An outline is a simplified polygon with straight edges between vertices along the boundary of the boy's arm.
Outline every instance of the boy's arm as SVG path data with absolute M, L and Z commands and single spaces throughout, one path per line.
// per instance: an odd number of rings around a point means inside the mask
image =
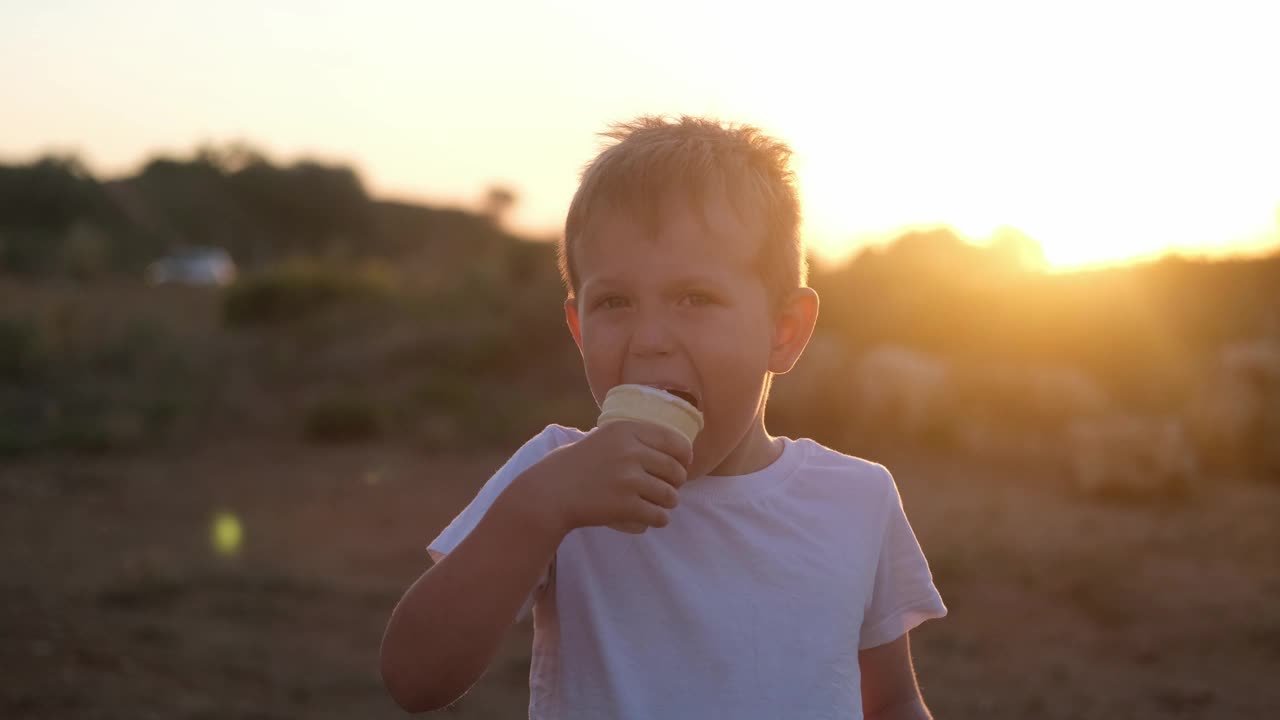
M 908 635 L 904 634 L 895 641 L 858 652 L 861 677 L 861 694 L 864 717 L 868 720 L 933 720 L 919 691 L 912 663 Z
M 381 668 L 384 683 L 397 703 L 411 713 L 436 709 L 455 701 L 481 676 L 565 536 L 574 528 L 621 524 L 639 526 L 637 532 L 669 524 L 668 511 L 678 504 L 677 490 L 685 481 L 691 450 L 688 440 L 671 429 L 645 423 L 619 422 L 606 425 L 582 440 L 553 451 L 512 480 L 463 540 L 413 584 L 394 610 L 383 637 Z
M 495 502 L 472 532 L 455 548 L 419 578 L 402 597 L 385 630 L 381 652 L 381 674 L 393 699 L 408 712 L 420 712 L 444 707 L 465 693 L 488 667 L 526 598 L 533 591 L 565 533 L 542 518 L 521 495 L 519 483 L 514 483 Z

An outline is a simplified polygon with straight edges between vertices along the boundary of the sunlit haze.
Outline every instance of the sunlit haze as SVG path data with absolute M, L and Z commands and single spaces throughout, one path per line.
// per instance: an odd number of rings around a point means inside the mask
M 836 11 L 830 2 L 770 4 L 765 11 L 738 4 L 657 0 L 642 5 L 563 1 L 544 3 L 265 3 L 55 2 L 6 5 L 0 25 L 0 85 L 6 98 L 0 160 L 27 160 L 46 150 L 76 151 L 103 177 L 132 171 L 155 152 L 188 154 L 199 143 L 245 139 L 282 161 L 308 155 L 355 165 L 373 194 L 435 203 L 474 204 L 491 184 L 510 185 L 521 198 L 511 222 L 524 232 L 556 234 L 581 168 L 599 147 L 597 131 L 639 113 L 708 114 L 759 125 L 793 143 L 810 239 L 830 258 L 911 225 L 947 224 L 976 239 L 1010 226 L 1040 241 L 1052 266 L 1068 267 L 1154 256 L 1173 250 L 1200 255 L 1275 248 L 1280 220 L 1280 107 L 1275 94 L 1280 10 L 1266 3 L 860 3 Z

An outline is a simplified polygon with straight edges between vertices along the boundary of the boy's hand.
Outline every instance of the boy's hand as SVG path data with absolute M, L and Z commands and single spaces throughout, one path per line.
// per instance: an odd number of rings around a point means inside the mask
M 665 527 L 668 523 L 668 512 L 679 504 L 677 490 L 685 483 L 692 452 L 689 442 L 675 431 L 649 423 L 622 421 L 603 425 L 584 439 L 553 451 L 526 472 L 525 485 L 532 501 L 564 533 L 579 527 L 606 526 L 638 535 L 651 527 Z

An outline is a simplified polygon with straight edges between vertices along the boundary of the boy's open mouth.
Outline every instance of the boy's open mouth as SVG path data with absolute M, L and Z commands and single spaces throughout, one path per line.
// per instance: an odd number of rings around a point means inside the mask
M 667 392 L 688 402 L 696 408 L 698 407 L 697 398 L 691 393 L 680 390 L 667 390 Z
M 686 401 L 696 409 L 700 409 L 697 397 L 692 393 L 682 389 L 654 385 L 650 386 L 682 399 Z

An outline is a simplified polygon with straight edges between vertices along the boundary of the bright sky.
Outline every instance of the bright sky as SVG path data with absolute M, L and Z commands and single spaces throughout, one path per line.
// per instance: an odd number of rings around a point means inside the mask
M 306 154 L 356 165 L 373 193 L 435 202 L 474 203 L 490 183 L 508 183 L 521 197 L 514 224 L 545 235 L 557 232 L 581 168 L 599 147 L 598 130 L 639 113 L 710 114 L 759 125 L 793 143 L 811 239 L 830 257 L 910 224 L 947 223 L 977 238 L 1009 225 L 1042 242 L 1050 261 L 1062 267 L 1152 255 L 1173 248 L 1209 253 L 1274 248 L 1280 228 L 1280 106 L 1278 87 L 1280 6 L 1273 2 L 903 2 L 724 2 L 649 0 L 643 4 L 570 1 L 336 3 L 232 0 L 198 3 L 48 0 L 40 3 L 5 2 L 0 10 L 0 159 L 27 159 L 46 149 L 78 150 L 100 176 L 131 171 L 157 150 L 187 154 L 198 142 L 246 139 L 284 161 Z

